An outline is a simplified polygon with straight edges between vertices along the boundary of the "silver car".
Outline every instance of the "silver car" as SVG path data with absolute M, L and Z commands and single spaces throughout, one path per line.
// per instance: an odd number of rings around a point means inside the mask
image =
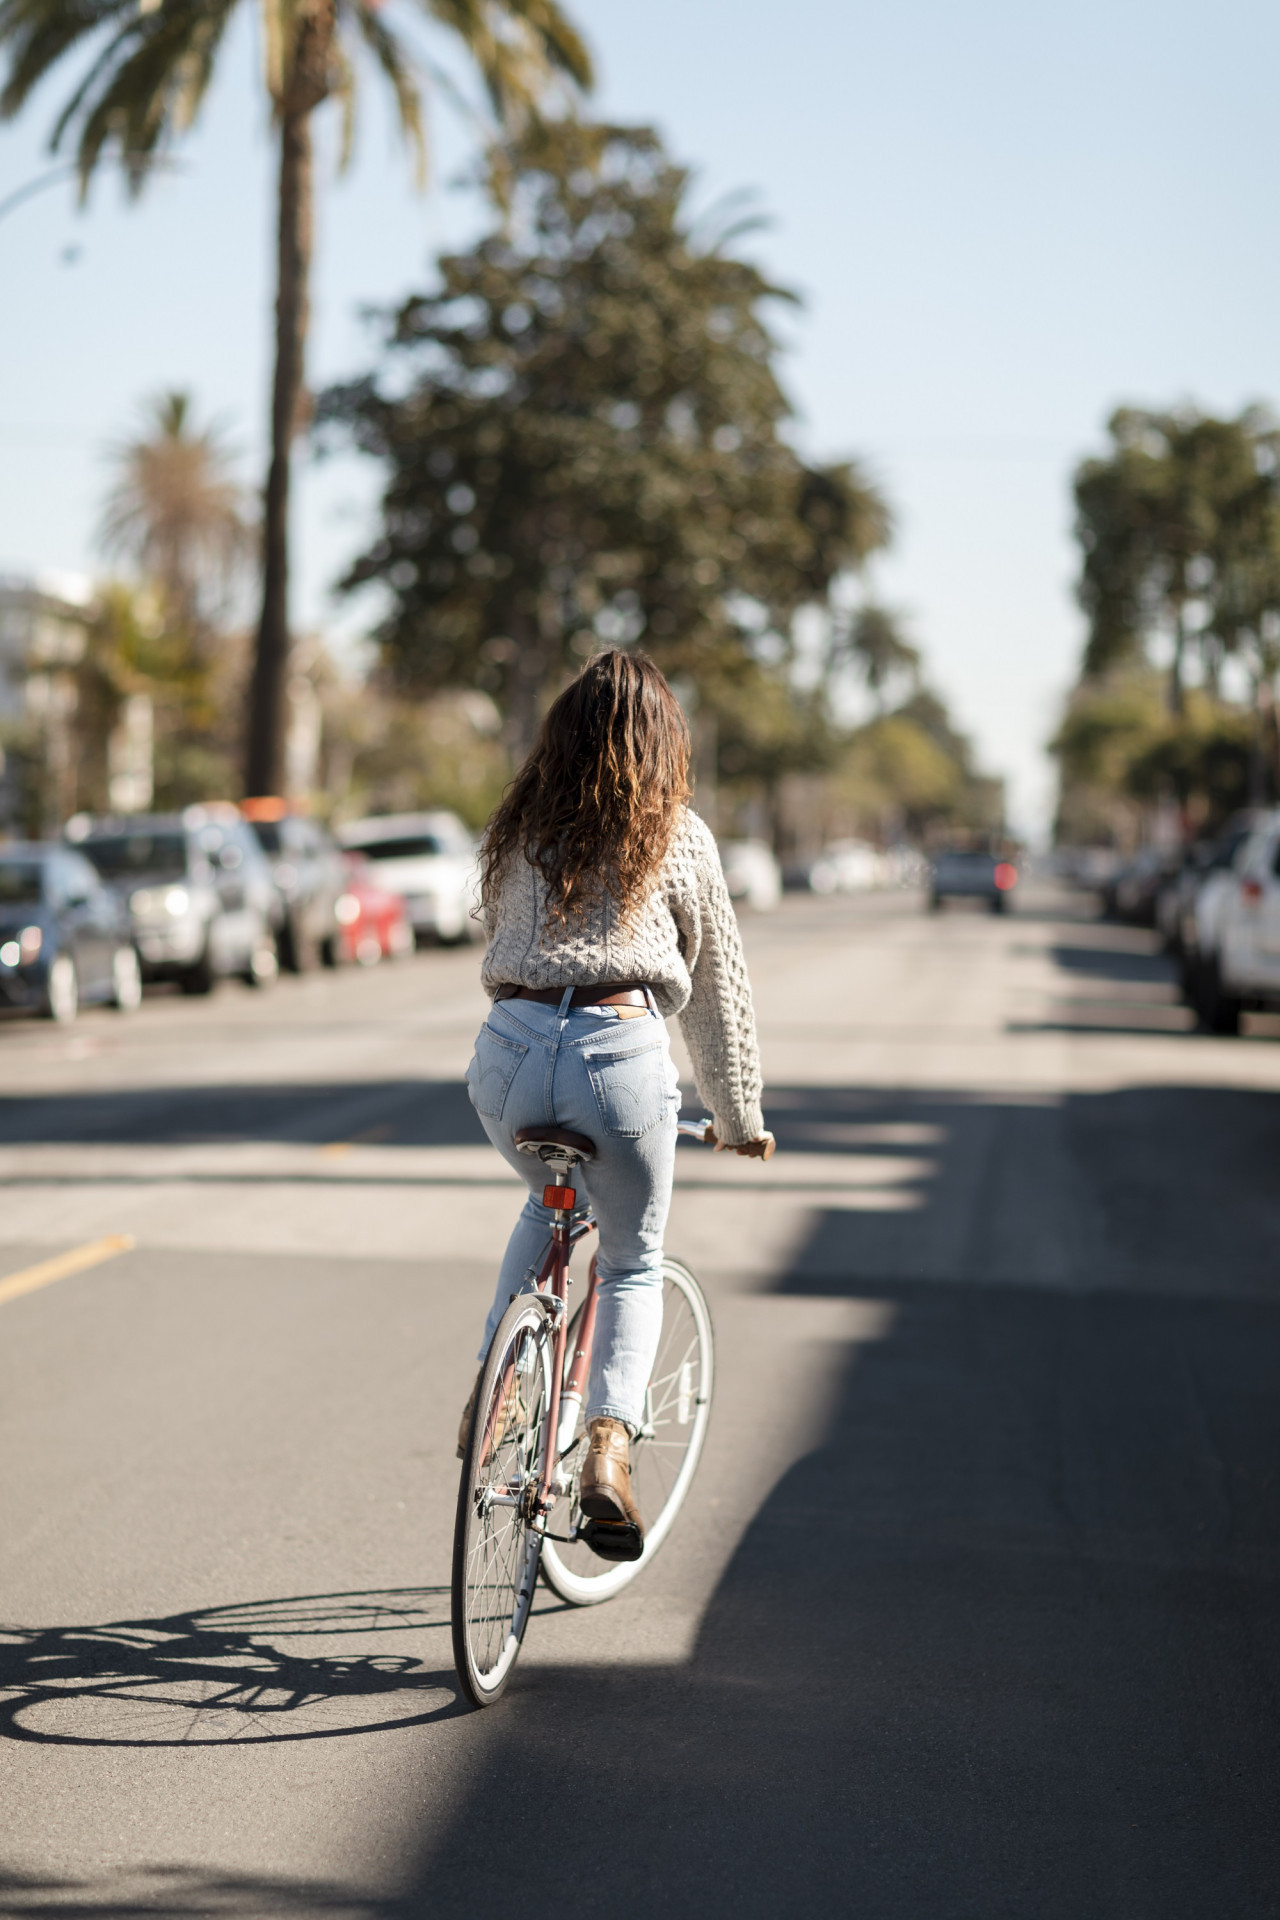
M 479 918 L 479 870 L 474 842 L 460 819 L 449 811 L 366 817 L 339 830 L 339 845 L 369 861 L 378 884 L 403 897 L 416 941 L 452 944 L 484 938 Z
M 80 815 L 67 824 L 66 837 L 93 865 L 104 882 L 127 902 L 135 945 L 146 979 L 175 979 L 185 993 L 208 993 L 220 977 L 235 976 L 260 987 L 275 978 L 278 968 L 273 922 L 278 902 L 272 876 L 255 835 L 233 806 L 213 804 L 186 808 L 181 814 L 97 818 Z

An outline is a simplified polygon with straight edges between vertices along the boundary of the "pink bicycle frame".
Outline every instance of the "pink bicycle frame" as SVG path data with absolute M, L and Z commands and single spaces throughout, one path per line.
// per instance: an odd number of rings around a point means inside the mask
M 551 1242 L 536 1279 L 536 1293 L 554 1303 L 553 1377 L 548 1422 L 548 1438 L 538 1485 L 536 1510 L 544 1516 L 557 1501 L 553 1482 L 562 1457 L 572 1440 L 576 1413 L 567 1433 L 561 1434 L 561 1402 L 580 1404 L 585 1396 L 590 1367 L 597 1311 L 597 1262 L 594 1254 L 589 1265 L 587 1288 L 570 1371 L 566 1380 L 564 1367 L 569 1319 L 568 1309 L 569 1261 L 573 1245 L 596 1227 L 593 1213 L 574 1217 L 575 1190 L 549 1183 L 544 1189 L 543 1204 L 554 1209 Z M 710 1129 L 710 1120 L 677 1122 L 677 1133 L 705 1143 Z M 556 1205 L 558 1199 L 568 1197 L 568 1205 Z
M 593 1214 L 574 1219 L 571 1207 L 555 1209 L 551 1241 L 536 1280 L 536 1292 L 556 1300 L 552 1383 L 548 1422 L 548 1437 L 538 1489 L 537 1510 L 545 1514 L 556 1503 L 552 1483 L 564 1450 L 560 1429 L 562 1400 L 580 1405 L 585 1396 L 594 1336 L 597 1302 L 597 1265 L 594 1253 L 588 1270 L 587 1287 L 572 1363 L 566 1379 L 564 1366 L 569 1324 L 568 1297 L 570 1255 L 574 1243 L 595 1228 Z M 565 1447 L 573 1435 L 565 1436 Z

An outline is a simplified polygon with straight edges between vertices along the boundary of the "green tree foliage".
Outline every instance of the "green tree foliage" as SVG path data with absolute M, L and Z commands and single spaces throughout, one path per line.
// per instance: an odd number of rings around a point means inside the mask
M 344 158 L 351 150 L 358 66 L 363 59 L 380 70 L 421 167 L 423 132 L 418 74 L 411 52 L 378 0 L 260 0 L 264 77 L 279 143 L 274 373 L 271 406 L 271 457 L 264 496 L 262 604 L 256 643 L 245 773 L 250 792 L 277 791 L 282 771 L 288 655 L 288 517 L 292 444 L 302 409 L 312 235 L 312 117 L 330 99 L 342 112 Z M 135 192 L 146 182 L 156 154 L 193 124 L 204 100 L 237 0 L 0 0 L 0 46 L 8 55 L 0 116 L 16 115 L 53 70 L 78 62 L 70 93 L 53 128 L 51 145 L 73 144 L 84 191 L 103 159 L 116 152 Z M 499 128 L 522 125 L 554 80 L 589 85 L 590 65 L 585 48 L 554 0 L 421 0 L 422 12 L 459 39 L 482 76 Z
M 1178 804 L 1190 831 L 1214 824 L 1232 809 L 1277 789 L 1275 699 L 1280 660 L 1280 430 L 1261 407 L 1224 420 L 1189 407 L 1165 412 L 1123 408 L 1110 421 L 1111 448 L 1105 457 L 1084 462 L 1075 475 L 1077 530 L 1083 551 L 1080 598 L 1090 622 L 1080 678 L 1052 747 L 1060 766 L 1059 834 L 1068 839 L 1141 835 L 1144 811 L 1157 801 Z M 1252 713 L 1221 698 L 1223 669 L 1229 660 L 1244 671 Z M 1152 648 L 1162 637 L 1170 662 L 1162 702 Z
M 1091 623 L 1082 668 L 1088 677 L 1148 660 L 1150 642 L 1162 633 L 1170 647 L 1169 705 L 1181 712 L 1187 655 L 1195 652 L 1204 682 L 1215 688 L 1224 654 L 1252 650 L 1262 668 L 1280 618 L 1280 432 L 1259 408 L 1224 421 L 1188 408 L 1161 413 L 1127 407 L 1114 413 L 1109 426 L 1112 448 L 1104 458 L 1087 460 L 1076 473 L 1077 534 L 1084 553 L 1079 597 Z
M 100 543 L 109 557 L 125 559 L 161 593 L 166 620 L 198 654 L 207 652 L 232 600 L 237 581 L 252 549 L 252 534 L 243 493 L 233 474 L 231 452 L 217 427 L 196 428 L 189 394 L 169 391 L 144 402 L 139 431 L 112 449 L 113 478 L 101 522 Z
M 389 323 L 383 369 L 324 396 L 320 418 L 387 466 L 380 534 L 344 582 L 351 589 L 376 581 L 390 597 L 379 635 L 385 660 L 406 688 L 473 686 L 492 692 L 510 718 L 513 743 L 527 745 L 546 697 L 600 644 L 638 641 L 724 715 L 737 746 L 778 758 L 804 722 L 767 682 L 787 655 L 792 615 L 888 538 L 888 510 L 856 466 L 809 467 L 784 438 L 790 411 L 775 371 L 776 347 L 764 310 L 784 295 L 755 268 L 690 231 L 686 178 L 648 129 L 560 124 L 537 129 L 511 155 L 511 217 L 470 251 L 441 260 L 439 290 L 410 298 Z M 742 708 L 752 688 L 778 724 L 772 732 Z
M 1056 836 L 1066 844 L 1140 836 L 1145 808 L 1160 799 L 1176 802 L 1192 834 L 1210 832 L 1255 796 L 1258 737 L 1258 716 L 1216 700 L 1203 690 L 1188 690 L 1181 714 L 1170 714 L 1156 674 L 1149 668 L 1135 668 L 1084 681 L 1074 692 L 1050 749 L 1059 762 L 1061 788 Z
M 886 706 L 890 687 L 905 680 L 912 686 L 918 686 L 921 670 L 920 651 L 907 640 L 900 620 L 892 611 L 872 601 L 862 604 L 834 628 L 828 671 L 837 671 L 846 663 L 854 667 L 882 710 Z

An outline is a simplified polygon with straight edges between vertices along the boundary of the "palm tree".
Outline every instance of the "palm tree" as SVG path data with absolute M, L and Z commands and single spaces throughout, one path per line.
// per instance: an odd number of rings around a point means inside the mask
M 921 664 L 920 651 L 906 640 L 897 616 L 891 611 L 873 602 L 867 602 L 855 611 L 840 638 L 838 654 L 854 663 L 881 710 L 891 681 L 904 679 L 913 685 L 918 684 Z
M 285 684 L 288 664 L 288 510 L 291 449 L 303 397 L 312 229 L 312 114 L 329 97 L 343 108 L 345 149 L 349 149 L 357 54 L 362 47 L 380 68 L 393 93 L 401 126 L 421 165 L 423 145 L 421 102 L 414 64 L 403 38 L 383 15 L 382 0 L 261 0 L 265 74 L 279 141 L 275 363 L 271 410 L 271 454 L 264 499 L 262 600 L 252 679 L 245 767 L 248 792 L 278 791 L 282 770 Z M 135 193 L 147 181 L 158 149 L 192 124 L 204 99 L 236 0 L 0 0 L 0 41 L 10 56 L 0 116 L 15 116 L 44 77 L 71 55 L 87 60 L 52 131 L 51 148 L 73 138 L 83 194 L 102 157 L 116 149 Z M 484 81 L 497 123 L 508 130 L 522 120 L 557 80 L 586 87 L 592 78 L 587 50 L 555 0 L 418 0 L 428 15 L 454 32 L 470 53 Z
M 128 559 L 162 591 L 167 619 L 198 652 L 226 604 L 228 591 L 249 549 L 250 533 L 242 493 L 230 470 L 230 454 L 216 426 L 195 431 L 189 395 L 179 391 L 157 395 L 144 405 L 140 432 L 112 449 L 115 478 L 107 499 L 98 537 L 105 552 Z

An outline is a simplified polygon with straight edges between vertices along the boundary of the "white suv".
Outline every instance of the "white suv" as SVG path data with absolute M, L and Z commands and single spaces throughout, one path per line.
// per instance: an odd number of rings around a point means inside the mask
M 1263 815 L 1237 852 L 1231 867 L 1210 876 L 1197 903 L 1197 944 L 1193 989 L 1194 1005 L 1204 1024 L 1216 1033 L 1237 1034 L 1242 1012 L 1248 1009 L 1280 1010 L 1280 809 Z
M 368 817 L 342 828 L 337 836 L 343 849 L 361 854 L 371 864 L 379 885 L 402 896 L 416 939 L 450 944 L 484 938 L 479 919 L 479 877 L 475 846 L 462 821 L 451 812 L 430 812 Z

